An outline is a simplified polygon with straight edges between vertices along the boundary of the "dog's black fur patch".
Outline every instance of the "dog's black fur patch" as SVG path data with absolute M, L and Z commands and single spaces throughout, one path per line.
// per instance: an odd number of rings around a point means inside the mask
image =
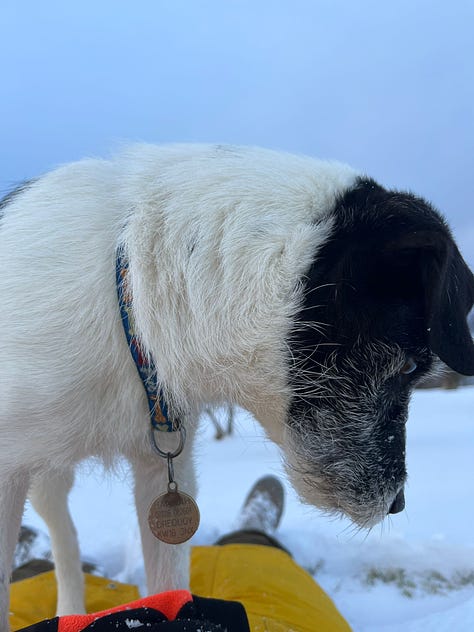
M 388 191 L 369 179 L 359 179 L 356 185 L 338 200 L 332 212 L 335 220 L 332 236 L 318 252 L 316 259 L 306 278 L 305 300 L 298 319 L 323 323 L 323 335 L 316 335 L 314 329 L 297 328 L 294 340 L 295 347 L 314 349 L 313 358 L 344 348 L 351 349 L 357 341 L 376 339 L 397 344 L 409 354 L 421 347 L 427 347 L 453 369 L 465 374 L 474 374 L 474 349 L 465 318 L 474 303 L 474 277 L 463 260 L 441 215 L 426 201 L 409 193 Z

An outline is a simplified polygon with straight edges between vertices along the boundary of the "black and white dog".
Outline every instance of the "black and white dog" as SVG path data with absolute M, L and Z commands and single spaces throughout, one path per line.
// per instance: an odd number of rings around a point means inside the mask
M 195 493 L 192 452 L 195 422 L 205 406 L 235 402 L 253 413 L 271 438 L 283 448 L 290 478 L 304 499 L 326 510 L 345 513 L 360 526 L 369 526 L 404 507 L 405 459 L 405 426 L 409 396 L 416 382 L 430 371 L 438 358 L 460 373 L 474 375 L 474 348 L 465 319 L 474 301 L 474 280 L 440 215 L 426 202 L 408 193 L 388 191 L 345 165 L 253 148 L 196 145 L 159 147 L 145 145 L 133 147 L 112 160 L 89 160 L 67 165 L 23 186 L 1 202 L 0 239 L 0 631 L 5 632 L 10 566 L 27 494 L 50 528 L 59 586 L 58 613 L 83 611 L 83 593 L 77 541 L 66 503 L 75 464 L 92 455 L 110 463 L 121 454 L 132 464 L 149 591 L 185 587 L 188 581 L 187 549 L 158 542 L 149 531 L 145 516 L 151 501 L 167 487 L 166 463 L 150 449 L 148 403 L 124 336 L 115 286 L 115 259 L 118 246 L 126 253 L 136 331 L 144 350 L 152 356 L 170 414 L 179 418 L 188 431 L 184 454 L 175 463 L 176 479 L 184 491 Z

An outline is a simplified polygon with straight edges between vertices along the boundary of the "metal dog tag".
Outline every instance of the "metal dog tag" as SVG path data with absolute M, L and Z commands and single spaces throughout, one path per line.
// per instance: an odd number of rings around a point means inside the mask
M 200 513 L 197 504 L 191 496 L 185 493 L 179 491 L 176 482 L 173 481 L 168 484 L 168 492 L 161 495 L 154 500 L 149 509 L 148 518 L 149 527 L 154 536 L 161 541 L 170 544 L 179 544 L 185 542 L 191 538 L 198 528 L 200 520 Z

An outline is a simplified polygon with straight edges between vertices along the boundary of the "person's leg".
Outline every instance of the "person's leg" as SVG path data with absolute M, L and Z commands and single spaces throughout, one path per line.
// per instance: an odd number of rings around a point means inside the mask
M 197 547 L 192 548 L 190 585 L 192 594 L 219 599 L 237 601 L 244 605 L 252 630 L 259 629 L 292 630 L 296 632 L 314 632 L 319 629 L 328 632 L 350 632 L 350 628 L 330 598 L 316 582 L 312 576 L 302 568 L 286 552 L 271 546 L 261 546 L 253 544 L 230 544 L 223 546 Z
M 216 545 L 239 544 L 256 544 L 264 546 L 271 546 L 288 552 L 283 546 L 273 535 L 279 525 L 283 511 L 284 503 L 284 489 L 281 483 L 276 477 L 266 476 L 259 479 L 254 485 L 248 494 L 245 500 L 236 522 L 236 529 L 219 538 L 215 543 Z
M 250 530 L 237 530 L 224 535 L 215 542 L 216 545 L 237 544 L 255 544 L 265 546 L 271 546 L 286 551 L 282 544 L 275 538 L 270 535 L 258 530 Z
M 277 629 L 290 629 L 296 632 L 313 632 L 318 629 L 328 632 L 350 632 L 350 628 L 329 597 L 306 571 L 301 568 L 273 535 L 279 524 L 283 512 L 284 490 L 279 480 L 272 476 L 258 480 L 247 496 L 237 521 L 236 530 L 221 537 L 215 544 L 226 546 L 193 547 L 191 562 L 191 589 L 193 593 L 208 597 L 239 601 L 244 604 L 252 629 L 268 628 L 270 622 Z

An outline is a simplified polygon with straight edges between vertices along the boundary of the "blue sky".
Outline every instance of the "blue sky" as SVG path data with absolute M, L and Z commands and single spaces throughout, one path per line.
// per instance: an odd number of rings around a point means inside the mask
M 474 3 L 467 1 L 402 0 L 390 3 L 371 0 L 199 0 L 113 0 L 70 2 L 51 0 L 3 0 L 0 9 L 0 68 L 2 77 L 0 99 L 0 190 L 4 191 L 22 179 L 42 173 L 57 164 L 91 155 L 107 155 L 123 141 L 143 140 L 153 142 L 202 141 L 255 144 L 346 161 L 389 186 L 413 190 L 431 200 L 448 217 L 468 258 L 474 263 L 474 215 L 472 210 L 474 162 L 474 37 Z

